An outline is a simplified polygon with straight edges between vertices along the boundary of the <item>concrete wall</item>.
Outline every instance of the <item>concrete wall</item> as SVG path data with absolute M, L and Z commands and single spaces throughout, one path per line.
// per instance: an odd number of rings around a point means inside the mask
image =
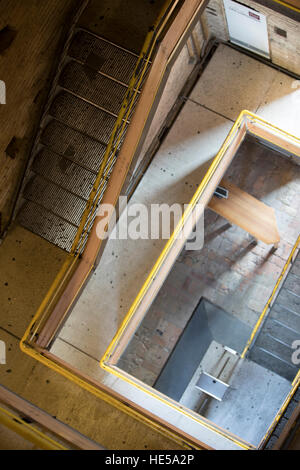
M 260 12 L 267 17 L 268 30 L 271 59 L 273 63 L 295 73 L 300 74 L 300 23 L 293 19 L 252 0 L 241 0 L 243 4 Z M 223 4 L 223 0 L 211 0 L 206 8 L 202 18 L 202 22 L 204 30 L 211 37 L 216 37 L 225 41 L 229 41 L 225 13 Z M 286 32 L 286 38 L 276 32 L 276 27 Z M 292 15 L 296 18 L 296 14 Z
M 262 0 L 258 3 L 252 0 L 245 0 L 242 3 L 259 11 L 267 17 L 268 28 L 271 59 L 273 63 L 295 73 L 300 73 L 300 25 L 296 20 L 285 15 L 266 6 L 261 4 Z M 157 110 L 155 114 L 135 167 L 133 172 L 133 176 L 145 158 L 146 154 L 164 126 L 168 114 L 172 108 L 180 94 L 180 92 L 193 69 L 195 65 L 195 58 L 191 52 L 191 43 L 190 40 L 179 55 L 172 69 Z M 229 41 L 229 37 L 223 0 L 211 0 L 205 10 L 193 33 L 193 36 L 197 44 L 199 58 L 207 41 L 214 37 L 224 41 Z M 276 32 L 277 28 L 286 32 L 286 38 Z M 298 14 L 294 13 L 291 16 L 295 18 Z
M 161 98 L 159 104 L 152 121 L 133 173 L 134 174 L 145 157 L 147 151 L 154 140 L 158 135 L 164 126 L 167 116 L 178 98 L 183 87 L 200 57 L 204 44 L 204 36 L 200 22 L 196 25 L 192 34 L 193 40 L 190 38 L 178 56 L 172 68 L 166 85 Z

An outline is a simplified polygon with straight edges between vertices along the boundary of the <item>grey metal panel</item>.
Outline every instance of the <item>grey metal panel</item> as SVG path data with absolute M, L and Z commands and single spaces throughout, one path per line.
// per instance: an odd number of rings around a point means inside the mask
M 176 400 L 180 400 L 185 390 L 211 343 L 214 340 L 231 348 L 238 352 L 242 352 L 251 334 L 251 328 L 232 315 L 226 312 L 221 308 L 202 298 L 193 313 L 189 321 L 169 357 L 169 358 L 156 381 L 154 388 Z
M 229 386 L 223 382 L 216 378 L 204 372 L 202 373 L 201 373 L 199 378 L 195 386 L 205 393 L 211 396 L 221 402 Z
M 179 339 L 154 385 L 154 388 L 175 400 L 179 401 L 213 339 L 212 334 L 208 324 L 203 300 L 197 306 Z

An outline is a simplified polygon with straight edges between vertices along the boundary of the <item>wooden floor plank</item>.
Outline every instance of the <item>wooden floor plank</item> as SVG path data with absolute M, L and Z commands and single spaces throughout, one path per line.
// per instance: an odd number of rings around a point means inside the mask
M 227 199 L 213 196 L 208 206 L 212 210 L 232 223 L 240 227 L 252 235 L 257 239 L 267 244 L 277 244 L 280 240 L 280 236 L 278 230 L 275 213 L 274 209 L 265 204 L 247 193 L 243 191 L 233 184 L 223 179 L 220 185 L 229 191 Z

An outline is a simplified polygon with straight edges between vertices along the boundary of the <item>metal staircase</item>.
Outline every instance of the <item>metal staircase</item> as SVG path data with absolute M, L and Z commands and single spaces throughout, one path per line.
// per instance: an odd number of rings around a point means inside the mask
M 248 358 L 254 361 L 290 381 L 294 379 L 300 367 L 292 362 L 292 355 L 295 350 L 292 347 L 293 342 L 300 339 L 300 252 L 299 252 L 289 271 L 281 289 L 273 304 L 265 322 L 260 331 L 248 354 Z
M 107 148 L 131 78 L 139 57 L 121 47 L 82 29 L 76 28 L 72 34 L 64 51 L 43 116 L 17 206 L 17 219 L 21 225 L 65 250 L 70 251 Z M 107 162 L 102 183 L 102 196 L 117 156 L 117 152 Z M 125 132 L 135 105 L 136 99 L 125 123 Z M 123 142 L 121 137 L 119 145 Z
M 299 432 L 300 422 L 300 388 L 298 388 L 292 397 L 290 401 L 283 414 L 277 423 L 273 431 L 270 435 L 266 443 L 263 443 L 262 449 L 263 448 L 267 450 L 276 449 L 289 450 L 289 445 L 294 436 Z

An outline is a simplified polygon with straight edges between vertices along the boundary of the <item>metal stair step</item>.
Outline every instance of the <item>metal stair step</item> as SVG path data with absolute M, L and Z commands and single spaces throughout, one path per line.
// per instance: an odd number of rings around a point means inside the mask
M 96 178 L 95 174 L 79 166 L 73 162 L 57 154 L 46 148 L 43 148 L 35 159 L 32 166 L 32 170 L 39 175 L 53 182 L 57 185 L 87 200 L 88 200 L 91 191 Z
M 274 436 L 279 437 L 282 432 L 288 421 L 288 419 L 283 416 L 280 420 L 273 433 Z
M 294 350 L 292 349 L 291 344 L 282 343 L 281 339 L 268 333 L 265 330 L 260 333 L 255 345 L 256 346 L 268 351 L 273 354 L 279 357 L 284 361 L 292 365 L 292 354 Z
M 22 190 L 17 207 L 21 207 L 17 218 L 23 226 L 64 249 L 70 251 L 88 199 L 98 174 L 131 78 L 138 60 L 138 56 L 108 41 L 78 28 L 75 34 L 70 40 L 67 55 L 62 57 L 49 101 L 45 108 L 40 131 L 37 136 Z M 103 195 L 117 155 L 116 151 L 114 156 L 110 155 L 105 168 L 105 173 L 99 191 L 98 205 Z M 125 132 L 118 141 L 118 151 L 122 143 L 128 126 L 129 115 L 122 123 Z M 93 212 L 92 220 L 96 217 Z
M 22 208 L 17 219 L 22 226 L 52 243 L 67 251 L 70 251 L 77 231 L 77 228 L 56 215 L 49 212 L 43 207 L 38 205 L 31 201 L 27 201 Z
M 86 206 L 86 201 L 47 180 L 40 176 L 36 175 L 32 179 L 27 185 L 23 193 L 23 197 L 42 206 L 49 211 L 75 225 L 79 226 L 82 216 Z
M 70 159 L 93 172 L 98 172 L 102 162 L 106 149 L 106 145 L 83 134 L 53 119 L 46 127 L 43 131 L 41 137 L 41 143 L 54 152 Z
M 285 362 L 269 351 L 263 349 L 255 344 L 253 348 L 252 348 L 248 357 L 249 359 L 281 376 L 292 382 L 298 371 L 298 367 L 292 364 L 293 363 L 288 364 Z
M 120 81 L 125 84 L 128 85 L 137 62 L 138 57 L 122 48 L 82 30 L 76 33 L 70 45 L 68 52 L 69 56 L 83 63 L 92 71 L 104 73 L 115 79 Z
M 300 385 L 297 390 L 295 392 L 293 396 L 293 400 L 297 402 L 297 403 L 300 402 Z
M 293 264 L 291 268 L 291 270 L 290 272 L 296 275 L 300 278 L 300 255 L 299 253 Z
M 276 304 L 278 305 L 282 305 L 289 309 L 290 309 L 300 314 L 300 296 L 298 296 L 287 290 L 284 285 L 276 299 Z
M 71 127 L 79 131 L 83 132 L 89 136 L 102 142 L 108 144 L 110 137 L 116 121 L 115 117 L 71 94 L 66 92 L 62 92 L 54 99 L 49 112 L 51 116 Z
M 265 447 L 265 450 L 269 450 L 273 449 L 273 448 L 277 442 L 278 441 L 278 437 L 274 435 L 272 435 L 268 440 L 268 441 Z
M 300 333 L 294 328 L 296 327 L 291 327 L 281 321 L 276 319 L 272 315 L 272 311 L 270 315 L 266 321 L 262 331 L 268 333 L 277 338 L 287 345 L 292 345 L 293 341 L 300 338 Z
M 106 77 L 99 74 L 91 77 L 86 67 L 79 63 L 72 61 L 66 65 L 59 79 L 59 85 L 64 88 L 102 108 L 118 116 L 127 90 L 127 87 Z
M 292 292 L 300 297 L 300 279 L 291 272 L 290 272 L 287 277 L 284 284 L 284 289 L 286 289 Z
M 284 306 L 276 303 L 273 306 L 270 314 L 272 318 L 281 322 L 289 327 L 294 329 L 299 332 L 299 338 L 300 336 L 300 314 L 297 314 L 297 313 L 290 310 Z
M 292 357 L 295 350 L 292 346 L 295 340 L 300 340 L 300 297 L 296 294 L 298 287 L 296 280 L 295 274 L 290 270 L 280 291 L 275 301 L 268 314 L 268 316 L 248 354 L 249 359 L 254 361 L 266 368 L 292 381 L 298 372 L 299 366 L 292 363 Z

